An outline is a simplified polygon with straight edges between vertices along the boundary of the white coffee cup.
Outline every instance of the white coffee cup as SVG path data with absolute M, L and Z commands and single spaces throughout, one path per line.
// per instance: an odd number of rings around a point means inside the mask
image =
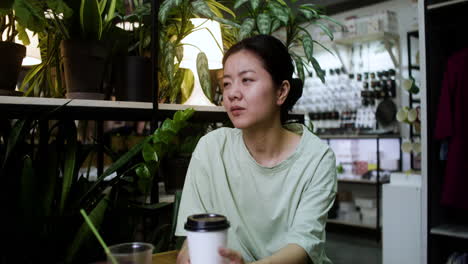
M 191 264 L 219 264 L 226 263 L 219 253 L 219 248 L 227 246 L 227 232 L 230 225 L 225 216 L 214 214 L 198 214 L 189 216 L 184 227 L 187 232 L 187 236 L 190 261 Z

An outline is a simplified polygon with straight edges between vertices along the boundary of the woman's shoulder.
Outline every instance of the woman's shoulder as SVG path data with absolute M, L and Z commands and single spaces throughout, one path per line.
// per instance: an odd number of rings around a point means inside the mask
M 232 141 L 239 137 L 241 133 L 239 129 L 224 127 L 222 127 L 209 132 L 202 137 L 201 138 L 197 146 L 197 149 L 201 148 L 205 150 L 213 150 L 216 148 L 221 148 L 226 145 L 229 141 Z
M 333 154 L 334 155 L 332 150 L 328 144 L 318 136 L 311 131 L 306 127 L 304 125 L 303 132 L 305 137 L 304 144 L 304 151 L 311 153 L 317 154 L 320 156 L 324 155 L 327 153 Z

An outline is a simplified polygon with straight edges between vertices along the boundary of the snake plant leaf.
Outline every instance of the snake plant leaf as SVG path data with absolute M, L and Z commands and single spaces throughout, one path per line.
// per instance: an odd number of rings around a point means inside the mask
M 96 40 L 101 40 L 103 26 L 101 16 L 99 12 L 99 5 L 97 0 L 82 0 L 80 8 L 80 22 L 83 36 L 87 39 Z
M 195 13 L 208 18 L 214 19 L 215 17 L 214 13 L 211 10 L 207 4 L 202 0 L 197 0 L 192 2 L 191 3 L 192 7 Z
M 270 33 L 271 23 L 271 18 L 269 14 L 265 13 L 262 13 L 257 16 L 257 27 L 260 34 L 268 34 Z
M 82 246 L 84 244 L 91 239 L 93 239 L 93 234 L 87 223 L 83 219 L 83 222 L 77 232 L 70 247 L 67 250 L 65 263 L 71 263 Z M 104 217 L 109 204 L 108 197 L 107 195 L 104 195 L 97 204 L 91 211 L 88 215 L 89 218 L 98 231 L 104 219 Z
M 289 9 L 286 7 L 282 6 L 276 2 L 271 1 L 268 3 L 268 7 L 271 12 L 275 18 L 282 22 L 283 24 L 287 24 L 289 19 Z
M 249 1 L 250 0 L 236 0 L 234 4 L 234 9 L 237 9 L 245 3 Z
M 161 24 L 165 24 L 171 10 L 175 5 L 176 7 L 177 2 L 179 2 L 179 0 L 166 0 L 162 2 L 159 9 L 158 18 L 161 23 Z
M 213 97 L 211 87 L 211 80 L 208 65 L 208 60 L 206 54 L 202 52 L 201 52 L 197 54 L 197 59 L 196 63 L 199 80 L 203 91 L 207 98 L 208 98 L 211 102 Z
M 293 56 L 296 68 L 296 71 L 300 79 L 304 82 L 305 78 L 304 71 L 304 66 L 302 60 L 299 56 Z
M 116 16 L 115 12 L 116 8 L 116 0 L 109 0 L 112 2 L 110 2 L 107 14 L 106 14 L 104 23 L 106 24 L 105 26 L 106 28 L 111 21 L 112 23 L 112 21 Z
M 63 175 L 63 179 L 61 191 L 60 202 L 60 208 L 59 206 L 60 213 L 64 213 L 65 206 L 72 184 L 75 179 L 75 167 L 76 163 L 77 143 L 77 134 L 76 127 L 73 121 L 68 121 L 64 123 L 66 145 L 65 152 L 65 159 Z
M 238 37 L 238 41 L 239 41 L 249 36 L 253 30 L 255 26 L 255 20 L 251 18 L 246 18 L 243 22 L 240 29 Z
M 311 62 L 314 69 L 317 75 L 324 84 L 325 82 L 325 77 L 324 72 L 325 72 L 321 67 L 317 60 L 314 58 L 312 58 Z
M 252 10 L 255 12 L 258 8 L 260 5 L 260 0 L 251 0 L 250 2 Z
M 308 34 L 303 34 L 301 37 L 302 42 L 305 54 L 308 61 L 311 61 L 313 57 L 313 41 L 310 35 Z
M 101 15 L 102 15 L 107 5 L 107 0 L 100 0 L 99 5 L 99 11 Z
M 153 162 L 158 162 L 158 156 L 153 147 L 148 143 L 144 145 L 143 148 L 142 152 L 144 161 L 146 162 L 155 161 Z
M 194 75 L 192 71 L 188 69 L 179 69 L 183 71 L 183 79 L 181 85 L 181 102 L 185 102 L 190 96 L 193 90 L 194 84 Z

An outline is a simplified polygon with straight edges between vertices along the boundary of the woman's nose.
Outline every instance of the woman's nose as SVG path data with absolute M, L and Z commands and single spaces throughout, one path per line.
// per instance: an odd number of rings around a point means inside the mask
M 232 85 L 228 92 L 228 98 L 230 101 L 237 100 L 241 99 L 242 98 L 242 94 L 240 90 L 237 85 Z

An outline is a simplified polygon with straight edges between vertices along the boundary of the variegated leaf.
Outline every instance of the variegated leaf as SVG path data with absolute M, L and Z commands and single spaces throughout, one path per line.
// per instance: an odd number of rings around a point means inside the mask
M 285 24 L 287 24 L 289 19 L 289 15 L 288 11 L 289 11 L 287 7 L 282 6 L 279 4 L 275 2 L 270 1 L 268 4 L 268 7 L 276 19 L 277 19 Z
M 313 41 L 310 35 L 308 34 L 303 34 L 301 37 L 304 50 L 306 57 L 309 61 L 311 61 L 313 57 Z
M 208 5 L 202 0 L 197 0 L 191 3 L 193 10 L 194 8 L 195 13 L 206 17 L 208 18 L 212 18 L 213 19 L 215 17 L 213 13 L 210 9 Z
M 176 57 L 178 62 L 180 63 L 182 61 L 183 57 L 183 53 L 184 49 L 183 50 L 183 45 L 178 45 L 176 48 Z
M 253 30 L 255 26 L 255 20 L 251 18 L 246 18 L 248 19 L 245 19 L 241 26 L 238 37 L 238 41 L 239 41 L 249 36 Z
M 275 19 L 276 20 L 273 20 L 271 28 L 271 32 L 275 32 L 281 25 L 281 22 L 279 20 Z
M 169 15 L 170 11 L 176 4 L 180 0 L 164 0 L 159 9 L 158 17 L 159 21 L 163 24 L 165 23 Z
M 296 69 L 297 74 L 302 81 L 304 82 L 305 78 L 304 71 L 304 66 L 302 60 L 299 56 L 294 56 L 294 58 Z
M 250 3 L 251 3 L 251 7 L 253 11 L 256 11 L 260 4 L 260 0 L 251 0 Z
M 175 54 L 174 47 L 173 43 L 169 42 L 166 45 L 164 60 L 164 65 L 166 68 L 166 73 L 170 83 L 172 83 L 173 76 L 174 70 L 174 58 Z
M 197 56 L 197 68 L 199 80 L 203 91 L 209 100 L 211 101 L 213 96 L 212 94 L 211 87 L 211 80 L 208 65 L 208 60 L 206 54 L 202 52 L 200 52 Z
M 189 98 L 191 93 L 192 93 L 194 84 L 194 76 L 192 71 L 187 69 L 180 69 L 183 70 L 184 74 L 183 80 L 181 86 L 181 102 L 183 103 Z
M 271 23 L 271 19 L 270 15 L 266 13 L 262 13 L 257 16 L 257 27 L 260 34 L 270 34 Z
M 325 72 L 321 67 L 317 60 L 314 58 L 312 58 L 311 62 L 314 69 L 317 75 L 324 84 L 325 82 L 325 77 L 324 72 Z

